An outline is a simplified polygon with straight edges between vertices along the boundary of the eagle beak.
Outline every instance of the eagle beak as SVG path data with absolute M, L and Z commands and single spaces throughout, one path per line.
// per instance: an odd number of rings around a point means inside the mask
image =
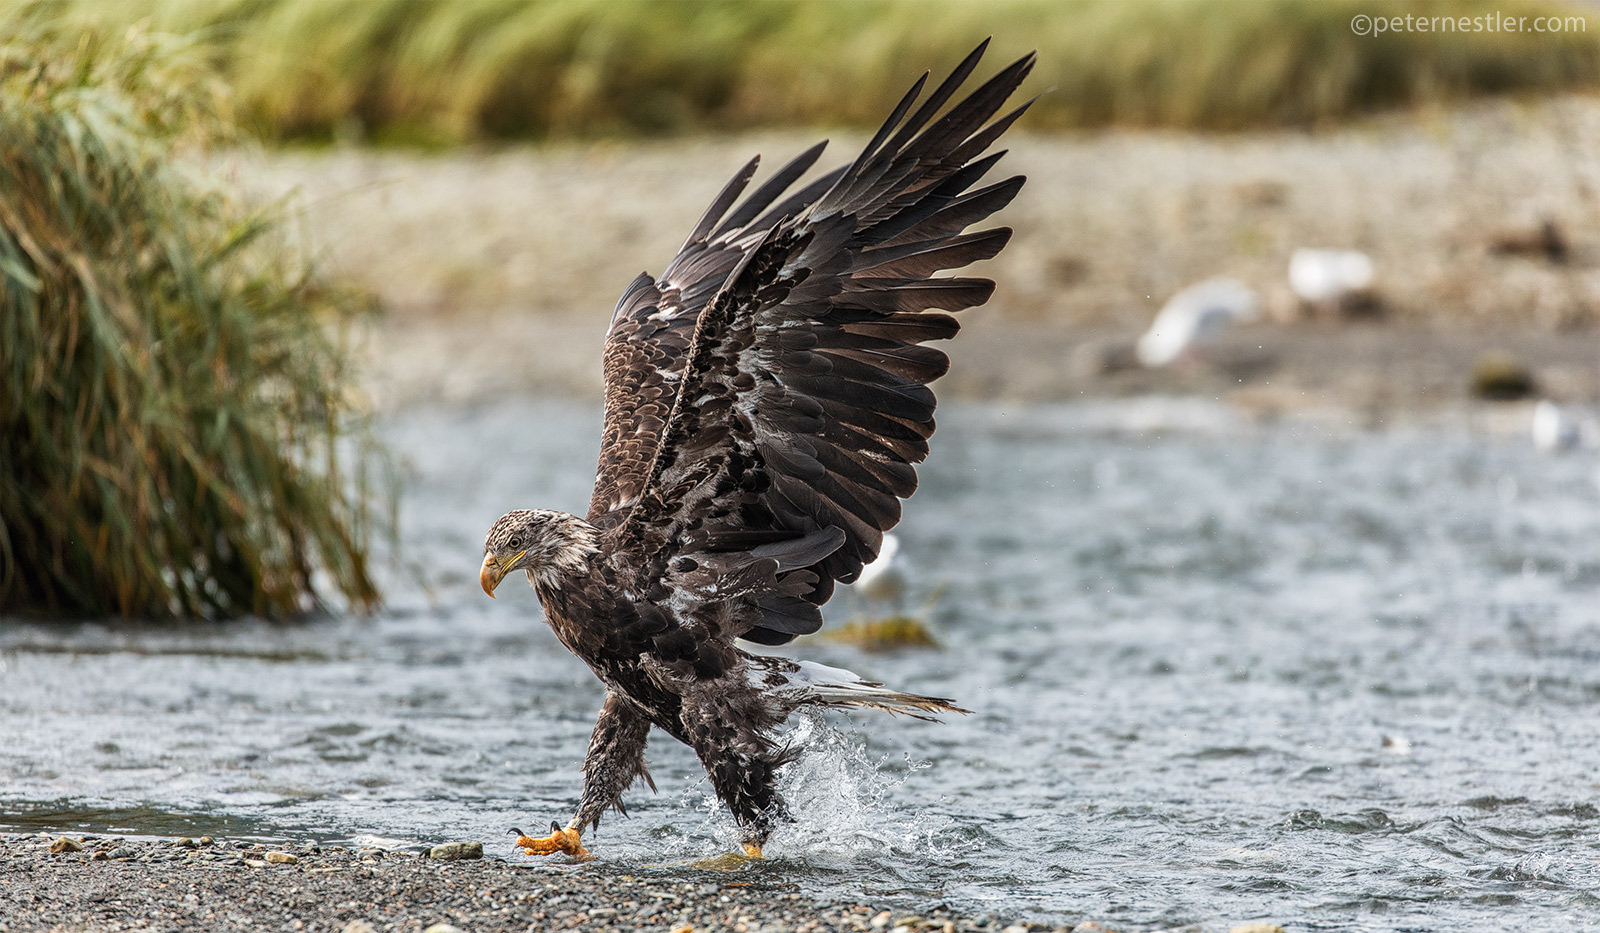
M 485 556 L 480 572 L 480 583 L 485 593 L 493 599 L 495 595 L 495 590 L 506 575 L 518 566 L 527 551 L 523 550 L 511 557 L 503 567 L 493 554 Z
M 505 575 L 499 568 L 497 559 L 492 555 L 487 555 L 484 560 L 480 572 L 480 583 L 485 593 L 492 598 L 496 597 L 494 591 Z

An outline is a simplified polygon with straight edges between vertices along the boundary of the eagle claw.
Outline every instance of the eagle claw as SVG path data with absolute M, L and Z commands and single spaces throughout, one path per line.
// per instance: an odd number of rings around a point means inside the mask
M 517 837 L 514 843 L 528 855 L 551 855 L 559 852 L 567 854 L 580 861 L 590 860 L 592 856 L 581 844 L 580 835 L 576 828 L 569 827 L 564 829 L 552 821 L 550 837 L 532 838 L 515 829 L 511 830 Z

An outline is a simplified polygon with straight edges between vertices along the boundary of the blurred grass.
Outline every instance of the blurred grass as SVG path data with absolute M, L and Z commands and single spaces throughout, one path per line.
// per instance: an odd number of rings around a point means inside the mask
M 335 591 L 356 608 L 374 605 L 379 596 L 368 571 L 372 444 L 348 393 L 347 350 L 335 325 L 358 306 L 353 297 L 316 286 L 271 209 L 245 209 L 198 175 L 194 153 L 233 140 L 223 92 L 196 46 L 134 29 L 114 36 L 71 28 L 23 9 L 0 17 L 0 613 L 174 617 L 282 616 L 313 608 Z
M 921 70 L 949 68 L 986 35 L 995 36 L 994 63 L 1038 48 L 1041 62 L 1030 87 L 1048 91 L 1030 116 L 1033 129 L 1121 125 L 1222 129 L 1318 123 L 1382 108 L 1446 101 L 1477 94 L 1591 88 L 1600 80 L 1600 29 L 1572 4 L 1431 0 L 1405 5 L 1364 0 L 823 0 L 675 0 L 61 0 L 57 8 L 119 24 L 143 20 L 175 33 L 203 30 L 214 61 L 232 84 L 247 124 L 267 136 L 284 139 L 366 138 L 391 142 L 446 144 L 472 140 L 724 130 L 776 124 L 875 125 Z M 1583 33 L 1403 32 L 1358 37 L 1350 26 L 1354 15 L 1483 16 L 1584 17 Z

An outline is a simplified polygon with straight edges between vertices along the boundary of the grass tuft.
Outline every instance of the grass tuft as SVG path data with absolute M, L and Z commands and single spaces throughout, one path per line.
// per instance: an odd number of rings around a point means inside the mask
M 356 609 L 373 606 L 379 597 L 368 569 L 373 444 L 350 394 L 341 322 L 358 306 L 352 296 L 318 287 L 287 240 L 275 210 L 245 209 L 200 175 L 194 155 L 233 138 L 222 92 L 198 46 L 136 29 L 113 32 L 71 26 L 33 6 L 0 17 L 0 613 L 224 618 L 246 614 L 285 616 L 318 607 L 335 592 Z
M 1600 81 L 1600 23 L 1577 5 L 1535 1 L 1509 6 L 1476 0 L 1429 0 L 1408 4 L 1355 0 L 784 0 L 296 0 L 60 0 L 60 6 L 122 25 L 147 19 L 172 32 L 202 31 L 213 57 L 235 88 L 246 122 L 269 137 L 311 139 L 358 137 L 413 143 L 722 130 L 793 124 L 875 126 L 916 73 L 949 68 L 985 36 L 994 36 L 993 63 L 1038 49 L 1041 61 L 1029 86 L 1045 92 L 1028 120 L 1033 129 L 1118 125 L 1218 129 L 1314 124 L 1390 107 L 1437 103 L 1477 94 L 1594 88 Z M 1428 26 L 1358 36 L 1351 25 L 1357 15 L 1425 17 Z M 1562 16 L 1561 32 L 1534 32 L 1535 18 Z M 1507 16 L 1526 24 L 1521 32 L 1502 28 Z

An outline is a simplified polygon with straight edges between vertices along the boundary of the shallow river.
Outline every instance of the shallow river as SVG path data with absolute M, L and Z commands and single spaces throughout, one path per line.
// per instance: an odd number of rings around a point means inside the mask
M 1247 424 L 1216 406 L 1162 400 L 1059 407 L 949 406 L 901 532 L 912 608 L 924 614 L 945 648 L 879 655 L 812 639 L 792 651 L 915 691 L 953 697 L 975 714 L 939 725 L 864 714 L 798 724 L 811 753 L 784 778 L 799 821 L 779 831 L 759 872 L 821 895 L 940 899 L 971 912 L 1105 920 L 1125 929 L 1270 920 L 1303 929 L 1440 930 L 1593 928 L 1600 925 L 1600 496 L 1593 455 L 1539 456 L 1526 443 L 1445 430 L 1364 432 Z M 393 571 L 391 608 L 378 618 L 140 630 L 3 624 L 0 640 L 0 829 L 310 838 L 405 846 L 451 839 L 486 839 L 491 854 L 516 858 L 504 830 L 567 820 L 580 789 L 578 766 L 602 691 L 584 666 L 560 649 L 519 576 L 488 601 L 475 580 L 484 530 L 508 507 L 584 508 L 597 444 L 598 412 L 575 405 L 522 403 L 475 411 L 410 413 L 386 428 L 411 473 L 403 514 L 407 567 Z M 630 819 L 611 817 L 591 839 L 596 853 L 635 872 L 696 873 L 670 864 L 730 849 L 735 836 L 690 752 L 658 733 L 649 756 L 660 793 L 630 792 Z M 845 595 L 832 608 L 835 620 L 872 609 Z

